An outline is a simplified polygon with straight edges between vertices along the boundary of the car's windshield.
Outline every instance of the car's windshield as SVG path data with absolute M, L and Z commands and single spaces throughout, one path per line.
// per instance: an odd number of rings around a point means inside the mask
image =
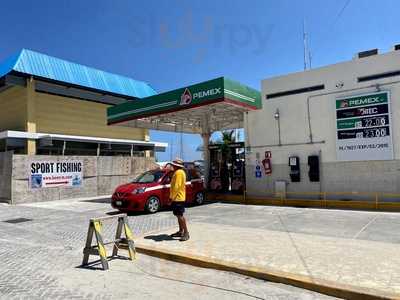
M 151 183 L 156 182 L 165 174 L 163 173 L 165 172 L 157 170 L 159 171 L 148 171 L 138 176 L 133 182 L 134 183 Z

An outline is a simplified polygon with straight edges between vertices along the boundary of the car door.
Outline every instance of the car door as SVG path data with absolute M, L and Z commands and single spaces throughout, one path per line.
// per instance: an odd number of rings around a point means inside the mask
M 201 178 L 201 174 L 199 170 L 200 169 L 194 168 L 191 173 L 192 173 L 191 175 L 192 193 L 193 199 L 195 198 L 197 193 L 203 191 L 203 187 L 204 183 L 203 179 Z
M 186 177 L 186 201 L 187 203 L 191 203 L 193 200 L 193 186 L 191 182 L 191 175 L 189 171 L 185 169 Z
M 170 195 L 170 186 L 172 175 L 172 173 L 167 173 L 163 178 L 160 184 L 162 185 L 161 192 L 161 201 L 163 206 L 166 205 L 170 205 L 171 203 L 171 201 L 169 197 Z

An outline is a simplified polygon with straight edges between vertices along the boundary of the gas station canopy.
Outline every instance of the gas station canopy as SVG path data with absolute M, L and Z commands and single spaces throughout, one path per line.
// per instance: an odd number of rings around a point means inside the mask
M 224 77 L 220 77 L 215 79 L 163 93 L 132 101 L 111 107 L 107 111 L 108 125 L 115 125 L 177 132 L 194 133 L 209 133 L 226 129 L 243 128 L 244 112 L 261 108 L 261 101 L 260 92 L 256 90 Z

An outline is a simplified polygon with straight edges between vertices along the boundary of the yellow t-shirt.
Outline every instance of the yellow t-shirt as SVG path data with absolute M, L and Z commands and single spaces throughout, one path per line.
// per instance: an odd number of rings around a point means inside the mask
M 173 201 L 181 202 L 186 200 L 186 173 L 181 169 L 179 169 L 174 172 L 171 182 L 170 195 L 170 199 Z

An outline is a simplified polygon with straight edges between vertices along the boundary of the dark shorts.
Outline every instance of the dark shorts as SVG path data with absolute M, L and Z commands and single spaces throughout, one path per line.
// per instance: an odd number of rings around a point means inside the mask
M 171 205 L 172 210 L 174 215 L 177 216 L 183 216 L 183 215 L 185 211 L 185 202 L 183 201 L 181 202 L 173 201 Z

